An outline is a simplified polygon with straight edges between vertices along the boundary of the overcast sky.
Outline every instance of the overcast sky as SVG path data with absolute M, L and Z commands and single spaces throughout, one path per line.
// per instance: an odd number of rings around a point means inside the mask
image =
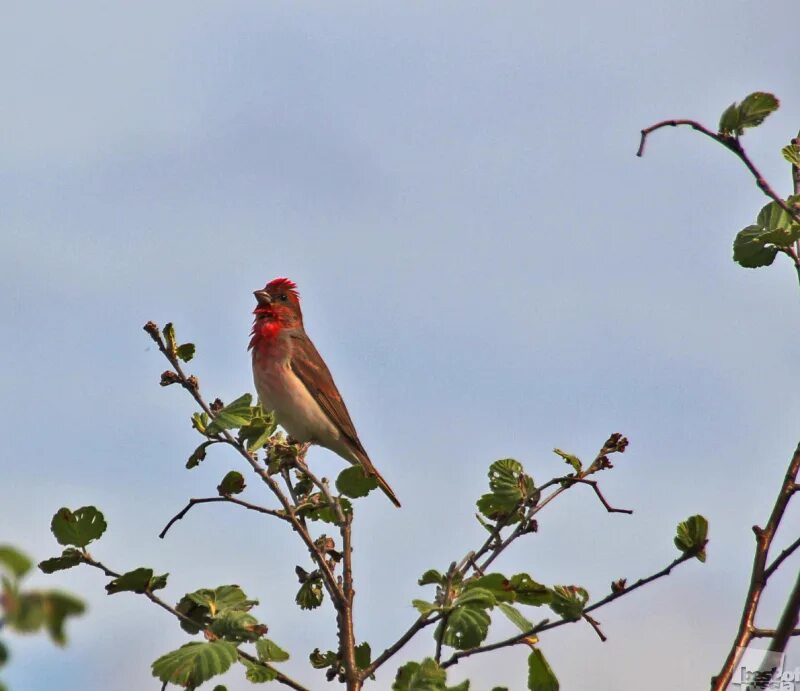
M 256 612 L 293 656 L 285 669 L 314 689 L 324 682 L 306 663 L 309 651 L 335 645 L 331 610 L 301 612 L 293 605 L 294 564 L 307 564 L 301 545 L 281 526 L 220 506 L 200 507 L 160 542 L 156 533 L 190 496 L 208 496 L 237 458 L 220 451 L 191 473 L 182 466 L 198 439 L 187 423 L 193 407 L 184 392 L 157 386 L 164 364 L 141 329 L 146 320 L 175 321 L 180 339 L 198 343 L 193 368 L 208 395 L 229 400 L 252 387 L 247 346 L 254 290 L 279 274 L 299 283 L 308 331 L 331 367 L 368 451 L 404 504 L 398 512 L 377 493 L 359 502 L 356 531 L 357 636 L 381 651 L 414 620 L 411 598 L 429 595 L 415 581 L 426 568 L 444 568 L 483 538 L 473 515 L 491 460 L 514 456 L 541 482 L 566 471 L 553 446 L 590 459 L 611 431 L 626 433 L 631 447 L 600 480 L 610 502 L 635 510 L 633 516 L 607 514 L 588 490 L 574 489 L 540 514 L 540 531 L 504 554 L 496 567 L 507 573 L 525 570 L 542 583 L 581 583 L 599 600 L 613 578 L 647 576 L 672 560 L 674 524 L 699 511 L 711 520 L 708 564 L 688 563 L 668 578 L 596 613 L 609 639 L 604 645 L 587 625 L 574 624 L 542 636 L 541 646 L 566 691 L 706 688 L 733 640 L 752 560 L 752 524 L 764 522 L 798 437 L 797 367 L 800 296 L 789 264 L 748 272 L 731 262 L 731 240 L 766 201 L 733 155 L 687 130 L 658 132 L 643 159 L 635 158 L 640 128 L 667 117 L 695 117 L 715 127 L 722 109 L 756 89 L 776 92 L 783 107 L 743 141 L 778 191 L 789 193 L 789 174 L 778 152 L 800 126 L 796 56 L 798 7 L 792 0 L 696 2 L 219 2 L 5 3 L 0 24 L 3 97 L 0 112 L 0 309 L 4 322 L 1 352 L 0 542 L 13 542 L 39 560 L 58 553 L 48 525 L 55 509 L 93 504 L 104 510 L 110 529 L 92 553 L 119 571 L 143 565 L 170 572 L 168 600 L 200 587 L 237 582 L 262 603 Z M 89 600 L 90 612 L 69 626 L 70 646 L 59 651 L 43 638 L 6 637 L 14 658 L 2 675 L 13 691 L 156 690 L 151 660 L 188 639 L 165 613 L 129 593 L 107 598 L 100 573 L 78 569 L 29 579 L 32 586 L 66 588 Z M 473 658 L 452 669 L 449 680 L 474 679 L 476 691 L 500 684 L 523 689 L 527 656 L 521 648 Z M 772 627 L 798 566 L 794 560 L 768 593 L 759 625 Z M 371 688 L 388 690 L 398 663 L 433 653 L 426 633 L 383 670 Z M 342 461 L 317 449 L 309 457 L 320 473 L 335 475 Z M 230 691 L 252 688 L 238 669 L 224 679 Z M 510 624 L 498 622 L 495 637 L 511 634 Z M 253 480 L 249 497 L 264 496 Z M 798 506 L 786 526 L 798 526 Z

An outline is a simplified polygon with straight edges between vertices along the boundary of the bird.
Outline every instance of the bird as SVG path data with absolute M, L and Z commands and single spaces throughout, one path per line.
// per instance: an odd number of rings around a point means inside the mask
M 329 449 L 351 464 L 360 466 L 368 476 L 374 477 L 379 487 L 397 507 L 402 506 L 392 489 L 376 469 L 360 440 L 342 397 L 327 366 L 305 330 L 297 285 L 289 279 L 280 277 L 268 282 L 264 288 L 254 291 L 256 305 L 249 349 L 252 353 L 252 363 L 254 382 L 263 409 L 273 412 L 276 421 L 294 440 L 315 444 Z

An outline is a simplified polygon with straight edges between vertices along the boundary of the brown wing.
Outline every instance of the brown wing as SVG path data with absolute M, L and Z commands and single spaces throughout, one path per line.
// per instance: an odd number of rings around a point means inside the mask
M 329 370 L 312 342 L 305 333 L 292 335 L 292 346 L 291 367 L 296 376 L 300 379 L 329 418 L 358 451 L 366 455 L 344 402 L 336 386 Z

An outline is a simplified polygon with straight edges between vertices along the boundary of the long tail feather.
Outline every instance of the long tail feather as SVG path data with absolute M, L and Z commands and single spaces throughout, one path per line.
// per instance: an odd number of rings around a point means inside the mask
M 380 474 L 372 463 L 368 456 L 364 453 L 357 453 L 359 463 L 368 474 L 373 476 L 377 481 L 379 487 L 392 502 L 396 507 L 400 508 L 401 504 L 392 489 L 386 481 Z

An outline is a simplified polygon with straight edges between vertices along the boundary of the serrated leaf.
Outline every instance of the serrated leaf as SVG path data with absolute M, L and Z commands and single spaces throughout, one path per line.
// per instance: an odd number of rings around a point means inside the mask
M 355 661 L 358 668 L 365 669 L 371 664 L 371 648 L 368 642 L 363 642 L 355 647 Z
M 252 418 L 252 411 L 251 407 L 252 399 L 252 395 L 248 393 L 241 396 L 231 403 L 219 410 L 206 428 L 206 433 L 210 435 L 217 434 L 225 430 L 239 428 L 249 423 Z
M 425 658 L 422 663 L 408 662 L 398 669 L 391 691 L 444 691 L 446 682 L 446 671 L 440 668 L 438 664 L 431 658 Z
M 200 444 L 191 455 L 187 461 L 185 466 L 188 470 L 198 466 L 206 457 L 208 447 L 217 442 L 213 440 L 205 441 Z
M 582 470 L 582 463 L 580 459 L 576 456 L 568 453 L 558 448 L 554 448 L 553 451 L 562 458 L 564 459 L 565 463 L 569 464 L 574 469 L 576 473 L 580 473 Z
M 559 683 L 556 677 L 539 648 L 535 648 L 528 657 L 528 691 L 559 691 Z
M 177 347 L 176 352 L 177 357 L 181 360 L 185 362 L 189 362 L 193 358 L 195 354 L 195 345 L 192 343 L 185 343 Z
M 555 586 L 552 590 L 552 598 L 549 604 L 550 608 L 564 619 L 568 621 L 576 621 L 580 619 L 589 597 L 588 593 L 584 588 L 577 586 Z
M 164 337 L 166 348 L 170 354 L 175 354 L 177 346 L 176 342 L 174 325 L 170 322 L 164 326 L 162 333 Z
M 441 630 L 444 625 L 444 631 L 442 639 L 443 643 L 449 646 L 460 650 L 464 650 L 476 647 L 486 638 L 491 620 L 489 614 L 483 609 L 479 607 L 462 606 L 452 609 L 438 625 L 435 635 L 436 639 L 441 634 Z
M 529 631 L 533 628 L 533 624 L 516 608 L 514 606 L 504 602 L 500 602 L 497 606 L 503 614 L 523 632 Z
M 206 607 L 212 616 L 216 616 L 217 613 L 225 610 L 248 611 L 258 604 L 258 600 L 249 600 L 239 585 L 224 585 L 213 589 L 202 589 L 189 593 L 185 597 L 199 605 Z
M 33 564 L 30 558 L 15 548 L 9 545 L 0 545 L 0 567 L 4 567 L 18 579 L 24 576 L 31 568 Z
M 209 629 L 217 636 L 234 642 L 255 641 L 265 632 L 265 627 L 259 623 L 255 617 L 246 612 L 237 610 L 228 609 L 222 611 L 212 619 Z
M 796 167 L 800 167 L 800 148 L 796 144 L 790 143 L 781 150 L 783 157 L 791 164 Z
M 523 465 L 512 459 L 502 459 L 491 464 L 489 471 L 489 480 L 490 492 L 482 496 L 477 503 L 477 507 L 483 515 L 492 520 L 503 520 L 509 523 L 520 521 L 521 516 L 520 508 L 524 502 L 538 502 L 538 492 L 531 477 L 524 473 Z
M 701 515 L 695 515 L 690 517 L 685 521 L 678 524 L 674 543 L 679 550 L 685 554 L 690 554 L 702 562 L 706 561 L 706 552 L 705 547 L 708 541 L 708 521 Z
M 226 672 L 237 659 L 238 653 L 236 646 L 230 642 L 218 640 L 209 642 L 191 642 L 158 658 L 152 665 L 152 674 L 161 681 L 189 688 L 195 688 L 212 677 Z
M 277 426 L 273 414 L 264 412 L 260 405 L 252 407 L 252 417 L 250 422 L 239 429 L 239 440 L 244 442 L 248 451 L 256 451 L 260 449 L 268 443 Z
M 719 125 L 719 133 L 728 135 L 733 134 L 737 134 L 739 131 L 739 113 L 736 102 L 734 102 L 721 114 Z
M 773 94 L 764 92 L 755 92 L 748 95 L 738 107 L 739 113 L 739 123 L 741 128 L 751 128 L 760 125 L 766 117 L 779 108 L 779 101 Z
M 247 680 L 253 683 L 264 683 L 272 681 L 277 678 L 277 671 L 269 665 L 256 663 L 244 658 L 239 659 L 246 669 L 246 676 Z
M 145 593 L 153 575 L 153 570 L 148 568 L 137 568 L 124 574 L 108 583 L 105 588 L 109 595 L 121 592 L 126 592 Z
M 243 475 L 237 471 L 229 471 L 218 486 L 217 489 L 220 496 L 227 496 L 241 493 L 246 487 L 245 481 Z
M 256 642 L 256 648 L 259 659 L 264 662 L 282 662 L 289 659 L 289 654 L 272 641 L 269 639 L 262 638 Z
M 427 614 L 431 612 L 440 609 L 438 605 L 419 599 L 412 599 L 412 606 L 414 607 L 423 615 Z
M 93 506 L 85 506 L 73 512 L 67 508 L 61 508 L 54 516 L 51 522 L 51 530 L 59 544 L 80 547 L 85 547 L 90 543 L 102 536 L 107 527 L 103 514 Z
M 544 585 L 535 581 L 527 573 L 520 573 L 511 577 L 510 582 L 511 589 L 515 594 L 515 601 L 525 605 L 538 606 L 549 604 L 552 598 L 552 592 Z
M 720 119 L 719 130 L 720 134 L 739 136 L 743 134 L 745 129 L 755 127 L 761 124 L 765 118 L 779 107 L 779 101 L 774 95 L 763 92 L 754 92 L 749 95 L 739 104 L 731 104 L 723 113 Z
M 768 245 L 763 238 L 764 229 L 757 225 L 752 225 L 745 228 L 737 234 L 733 246 L 733 259 L 741 266 L 747 268 L 757 268 L 772 265 L 778 251 L 777 247 Z
M 192 426 L 194 428 L 200 433 L 205 435 L 207 432 L 207 428 L 209 423 L 209 419 L 208 415 L 204 412 L 200 412 L 198 413 L 194 413 L 191 418 Z
M 800 238 L 800 225 L 777 202 L 772 201 L 762 208 L 757 218 L 757 224 L 762 228 L 761 241 L 774 244 L 780 247 L 787 247 Z
M 434 569 L 429 569 L 423 573 L 423 574 L 418 580 L 418 585 L 422 586 L 430 584 L 436 584 L 441 585 L 445 579 L 443 575 L 438 571 Z
M 308 610 L 314 609 L 318 607 L 322 604 L 324 597 L 323 588 L 321 578 L 315 578 L 304 581 L 297 593 L 295 600 L 301 609 Z
M 337 664 L 338 658 L 335 652 L 331 651 L 326 651 L 323 655 L 319 648 L 315 648 L 309 656 L 310 663 L 314 669 L 323 669 Z
M 377 479 L 372 475 L 368 475 L 361 466 L 352 466 L 342 471 L 338 476 L 336 482 L 337 489 L 340 493 L 352 498 L 364 497 L 378 486 Z
M 483 608 L 491 608 L 497 603 L 494 595 L 489 589 L 478 587 L 474 587 L 469 589 L 465 589 L 456 599 L 454 605 L 457 606 L 467 606 Z

